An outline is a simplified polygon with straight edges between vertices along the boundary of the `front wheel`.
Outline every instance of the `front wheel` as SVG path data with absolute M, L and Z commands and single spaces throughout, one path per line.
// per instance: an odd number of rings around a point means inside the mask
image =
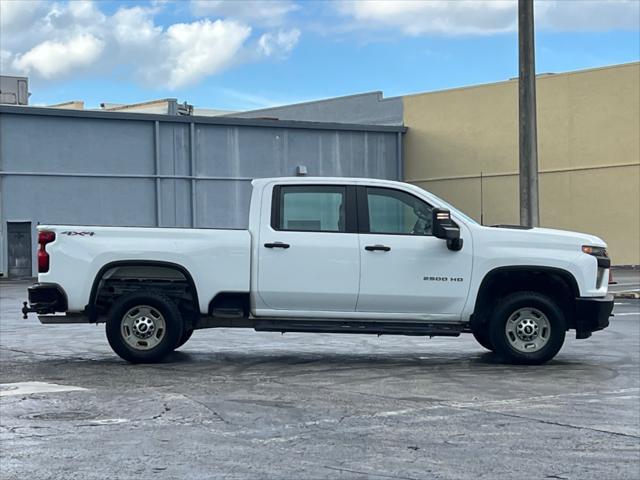
M 484 326 L 485 330 L 476 330 L 472 331 L 473 336 L 480 345 L 488 350 L 493 351 L 495 350 L 490 338 L 488 329 L 486 331 L 487 326 L 482 324 L 481 328 Z
M 161 293 L 140 291 L 126 295 L 118 299 L 112 307 L 106 325 L 107 338 L 112 349 L 122 358 L 132 363 L 154 363 L 160 361 L 174 349 L 182 337 L 184 328 L 181 314 L 175 303 L 169 298 Z
M 566 330 L 566 322 L 563 312 L 556 303 L 548 296 L 535 292 L 518 292 L 509 295 L 500 300 L 491 317 L 489 328 L 490 341 L 497 353 L 511 363 L 528 364 L 541 364 L 550 360 L 558 353 L 564 342 Z

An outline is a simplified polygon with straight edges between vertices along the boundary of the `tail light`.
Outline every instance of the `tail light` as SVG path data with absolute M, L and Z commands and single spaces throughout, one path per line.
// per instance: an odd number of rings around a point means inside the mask
M 49 255 L 46 251 L 46 245 L 54 241 L 56 237 L 54 232 L 46 231 L 42 231 L 38 233 L 38 238 L 39 248 L 37 253 L 38 267 L 38 273 L 45 273 L 49 271 L 50 261 Z

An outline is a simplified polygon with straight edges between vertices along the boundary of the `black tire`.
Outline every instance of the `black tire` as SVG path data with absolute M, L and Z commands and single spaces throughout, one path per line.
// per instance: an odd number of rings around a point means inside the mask
M 488 325 L 485 324 L 480 327 L 484 327 L 484 330 L 480 330 L 474 331 L 472 333 L 474 337 L 479 344 L 486 349 L 492 351 L 496 351 L 491 341 L 488 328 Z
M 191 337 L 194 331 L 193 329 L 185 329 L 178 343 L 175 348 L 175 349 L 179 348 L 185 344 Z
M 561 308 L 550 297 L 536 292 L 523 291 L 511 294 L 501 299 L 496 306 L 491 316 L 489 328 L 490 340 L 495 349 L 494 351 L 510 363 L 536 365 L 544 363 L 552 359 L 560 350 L 564 342 L 566 330 L 566 320 Z M 548 332 L 545 327 L 546 343 L 538 349 L 530 352 L 519 350 L 513 346 L 518 341 L 514 334 L 510 339 L 506 331 L 506 325 L 512 315 L 516 314 L 520 309 L 532 309 L 543 315 L 549 325 Z
M 173 351 L 182 337 L 184 328 L 181 314 L 177 306 L 169 297 L 157 292 L 139 291 L 121 297 L 112 305 L 106 325 L 106 335 L 111 348 L 123 359 L 132 363 L 155 363 L 160 361 Z M 136 307 L 148 307 L 156 314 L 160 314 L 164 322 L 164 332 L 159 340 L 154 338 L 158 343 L 150 349 L 140 349 L 132 347 L 125 338 L 125 316 L 130 312 L 135 312 Z M 129 338 L 135 340 L 130 331 Z

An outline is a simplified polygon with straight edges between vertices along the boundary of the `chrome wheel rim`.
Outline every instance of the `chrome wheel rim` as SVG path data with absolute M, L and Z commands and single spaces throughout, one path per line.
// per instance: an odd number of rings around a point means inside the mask
M 539 351 L 545 347 L 550 339 L 551 331 L 550 323 L 546 315 L 538 309 L 528 307 L 516 310 L 508 319 L 505 326 L 505 333 L 508 341 L 511 347 L 520 352 L 527 353 L 533 353 Z
M 123 338 L 128 346 L 137 350 L 150 350 L 157 346 L 162 340 L 166 333 L 166 323 L 164 318 L 160 311 L 153 307 L 146 305 L 140 305 L 134 307 L 127 311 L 123 317 L 121 324 L 121 334 Z

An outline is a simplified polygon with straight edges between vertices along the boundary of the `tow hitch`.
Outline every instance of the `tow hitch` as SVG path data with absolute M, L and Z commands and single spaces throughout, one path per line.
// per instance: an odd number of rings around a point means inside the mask
M 25 301 L 21 310 L 23 314 L 23 319 L 28 319 L 28 313 L 49 314 L 55 312 L 55 307 L 56 301 L 49 304 L 39 304 L 34 307 L 29 306 L 27 301 Z
M 28 306 L 28 302 L 24 301 L 23 304 L 22 310 L 21 310 L 23 314 L 23 319 L 27 319 L 28 317 L 28 313 L 35 312 L 36 312 L 35 308 L 32 308 Z

